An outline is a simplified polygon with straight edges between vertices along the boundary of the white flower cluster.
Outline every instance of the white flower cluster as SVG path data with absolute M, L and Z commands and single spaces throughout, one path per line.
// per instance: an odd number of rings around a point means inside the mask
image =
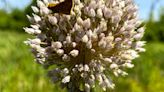
M 115 85 L 111 80 L 111 76 L 127 75 L 123 68 L 133 68 L 132 60 L 138 57 L 138 52 L 143 52 L 146 50 L 142 48 L 145 44 L 145 41 L 140 41 L 144 33 L 144 29 L 141 25 L 142 22 L 138 19 L 137 12 L 137 7 L 132 0 L 73 0 L 74 5 L 73 6 L 70 15 L 55 13 L 53 15 L 52 11 L 47 8 L 48 3 L 56 2 L 61 2 L 61 0 L 47 1 L 49 0 L 37 0 L 37 6 L 31 6 L 34 12 L 31 16 L 27 16 L 31 23 L 31 27 L 23 28 L 26 32 L 35 36 L 35 39 L 28 39 L 25 43 L 31 46 L 33 52 L 36 58 L 36 61 L 46 67 L 49 71 L 49 75 L 54 82 L 61 82 L 62 86 L 66 87 L 72 92 L 80 92 L 76 90 L 81 90 L 86 92 L 90 92 L 91 89 L 95 87 L 96 84 L 100 85 L 104 91 L 108 88 L 113 89 Z

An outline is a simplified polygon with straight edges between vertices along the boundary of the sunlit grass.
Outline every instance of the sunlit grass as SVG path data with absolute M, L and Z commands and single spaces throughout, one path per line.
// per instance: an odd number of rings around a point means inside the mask
M 27 39 L 28 35 L 16 33 L 17 32 L 2 32 L 1 30 L 0 35 L 0 92 L 54 92 L 54 90 L 56 90 L 55 92 L 61 92 L 61 90 L 59 90 L 59 88 L 52 87 L 54 86 L 47 78 L 44 69 L 36 63 L 32 61 L 34 61 L 31 53 L 27 46 L 22 42 L 26 39 Z
M 34 62 L 32 54 L 31 55 L 29 48 L 22 42 L 28 38 L 28 35 L 20 33 L 7 31 L 6 32 L 0 31 L 0 92 L 64 92 L 58 87 L 52 84 L 48 79 L 46 75 L 46 71 L 43 68 L 43 67 L 38 64 Z M 129 76 L 121 78 L 116 78 L 115 77 L 114 82 L 116 82 L 116 90 L 111 92 L 164 92 L 164 84 L 163 86 L 164 80 L 164 43 L 148 43 L 146 46 L 147 51 L 146 52 L 141 54 L 141 57 L 137 59 L 134 61 L 135 65 L 136 66 L 132 69 L 128 69 L 129 75 Z M 96 92 L 100 92 L 100 91 L 97 87 Z

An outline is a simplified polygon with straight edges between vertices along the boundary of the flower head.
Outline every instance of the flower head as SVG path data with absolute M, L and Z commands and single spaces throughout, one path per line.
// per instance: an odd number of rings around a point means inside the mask
M 138 57 L 138 53 L 146 50 L 142 48 L 145 44 L 145 41 L 140 41 L 143 36 L 144 32 L 144 28 L 141 26 L 141 22 L 138 18 L 137 11 L 137 7 L 132 0 L 73 0 L 74 4 L 71 11 L 70 15 L 55 13 L 53 15 L 52 11 L 47 8 L 47 4 L 52 2 L 45 1 L 37 0 L 37 6 L 31 6 L 34 12 L 33 16 L 27 16 L 31 23 L 31 27 L 27 28 L 24 28 L 26 32 L 35 36 L 35 39 L 27 39 L 26 44 L 30 45 L 35 56 L 37 61 L 44 66 L 49 70 L 48 74 L 54 82 L 60 82 L 62 85 L 75 92 L 83 85 L 81 90 L 85 90 L 86 92 L 90 92 L 90 89 L 95 87 L 96 83 L 101 86 L 102 89 L 105 90 L 109 88 L 113 89 L 115 85 L 114 84 L 111 79 L 111 76 L 127 75 L 123 68 L 133 68 L 132 60 Z M 54 0 L 54 2 L 59 2 L 62 0 Z

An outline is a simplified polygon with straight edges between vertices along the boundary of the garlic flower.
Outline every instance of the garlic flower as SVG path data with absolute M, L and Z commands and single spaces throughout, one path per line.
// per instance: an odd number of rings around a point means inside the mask
M 54 83 L 60 82 L 62 86 L 67 88 L 69 92 L 78 92 L 82 91 L 89 92 L 97 85 L 101 86 L 101 87 L 105 92 L 108 88 L 112 89 L 116 86 L 112 81 L 111 76 L 123 76 L 128 74 L 124 70 L 124 68 L 130 68 L 134 67 L 132 60 L 140 56 L 138 54 L 139 52 L 143 52 L 146 50 L 142 48 L 145 44 L 145 41 L 140 41 L 144 34 L 144 27 L 140 25 L 143 23 L 138 19 L 137 11 L 138 9 L 133 0 L 73 0 L 74 4 L 71 11 L 70 15 L 56 13 L 52 13 L 52 11 L 47 8 L 47 4 L 55 2 L 61 2 L 61 0 L 47 1 L 49 0 L 37 0 L 37 6 L 32 6 L 33 12 L 32 16 L 26 15 L 31 23 L 31 26 L 23 29 L 27 32 L 35 37 L 24 42 L 28 45 L 31 46 L 33 54 L 35 55 L 35 60 L 45 67 L 49 70 L 48 74 Z

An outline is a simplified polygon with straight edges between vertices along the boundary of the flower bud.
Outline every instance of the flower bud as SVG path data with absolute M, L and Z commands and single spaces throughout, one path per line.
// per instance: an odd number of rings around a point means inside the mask
M 71 56 L 76 57 L 78 56 L 79 52 L 78 50 L 72 50 L 70 53 Z
M 35 13 L 39 13 L 39 9 L 36 7 L 35 6 L 31 6 L 31 7 L 34 12 Z
M 103 17 L 103 13 L 101 8 L 100 8 L 98 9 L 97 10 L 97 17 L 102 18 Z
M 87 43 L 88 41 L 89 40 L 87 35 L 84 35 L 82 38 L 82 42 Z
M 37 14 L 32 14 L 34 17 L 34 21 L 37 23 L 41 21 L 41 20 L 40 16 L 36 15 Z
M 62 83 L 64 83 L 64 84 L 69 82 L 71 77 L 72 76 L 67 76 L 62 79 Z
M 58 49 L 62 48 L 62 43 L 57 41 L 58 42 L 53 42 L 52 45 L 53 48 Z

